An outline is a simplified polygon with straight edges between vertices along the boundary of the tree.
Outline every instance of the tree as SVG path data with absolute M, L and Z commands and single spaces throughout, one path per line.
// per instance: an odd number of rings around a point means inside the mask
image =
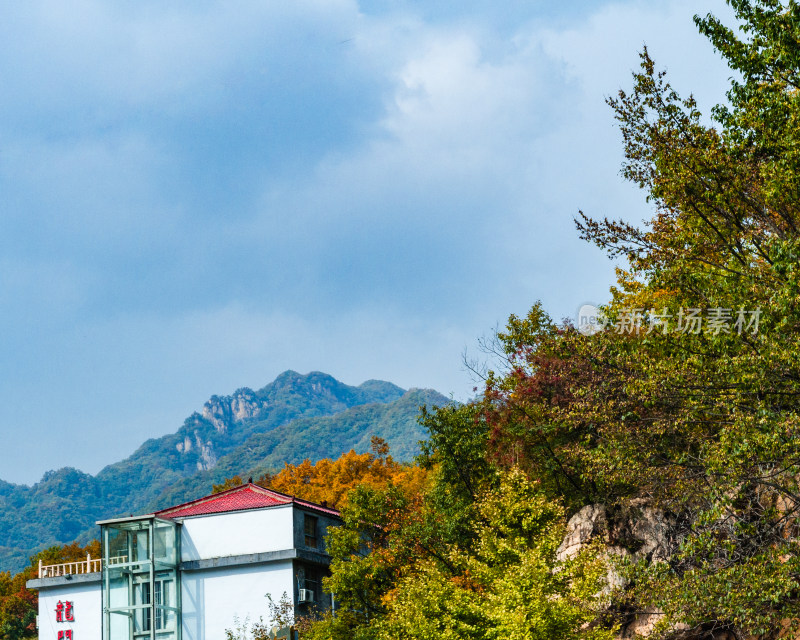
M 307 637 L 323 639 L 376 638 L 377 624 L 388 615 L 386 598 L 397 586 L 400 580 L 422 562 L 437 563 L 451 569 L 453 565 L 448 558 L 449 550 L 456 546 L 469 547 L 476 537 L 471 525 L 476 497 L 482 492 L 489 464 L 485 459 L 486 431 L 479 429 L 480 419 L 474 407 L 467 405 L 462 408 L 451 406 L 423 412 L 421 420 L 431 434 L 420 460 L 430 477 L 421 490 L 410 492 L 392 484 L 385 487 L 359 486 L 350 493 L 342 509 L 343 525 L 328 532 L 327 547 L 332 557 L 331 576 L 323 581 L 325 588 L 335 594 L 337 612 L 312 625 Z
M 365 491 L 349 503 L 344 512 L 345 525 L 330 534 L 330 547 L 334 560 L 325 586 L 337 595 L 338 613 L 312 625 L 308 638 L 440 638 L 484 640 L 509 637 L 533 640 L 551 638 L 602 640 L 613 638 L 613 629 L 596 624 L 597 613 L 604 604 L 606 566 L 591 547 L 572 559 L 559 561 L 555 555 L 564 534 L 564 510 L 544 496 L 538 486 L 517 469 L 497 476 L 496 489 L 484 492 L 474 505 L 469 534 L 459 539 L 445 539 L 451 528 L 442 522 L 446 515 L 427 510 L 424 499 L 410 505 L 398 494 Z
M 226 628 L 225 633 L 225 640 L 269 640 L 275 636 L 274 630 L 280 630 L 294 625 L 294 604 L 286 591 L 276 603 L 270 594 L 266 594 L 269 612 L 267 623 L 261 616 L 257 622 L 251 623 L 248 616 L 243 621 L 234 615 L 234 629 Z
M 323 459 L 313 463 L 307 459 L 298 465 L 288 464 L 277 474 L 264 474 L 256 480 L 256 484 L 317 503 L 324 503 L 334 508 L 339 508 L 344 504 L 350 491 L 361 484 L 381 489 L 391 484 L 403 487 L 406 492 L 413 493 L 420 491 L 426 480 L 427 472 L 419 466 L 398 463 L 389 454 L 389 447 L 380 437 L 372 436 L 372 453 L 357 454 L 353 449 L 334 460 Z M 214 493 L 241 485 L 243 480 L 237 475 L 214 487 Z
M 543 640 L 548 638 L 610 640 L 615 631 L 595 624 L 600 610 L 604 604 L 603 590 L 606 566 L 589 547 L 575 558 L 559 561 L 555 555 L 564 535 L 564 510 L 551 501 L 518 469 L 501 475 L 498 488 L 482 497 L 477 505 L 477 517 L 473 522 L 476 543 L 471 551 L 454 545 L 448 557 L 454 571 L 442 563 L 425 560 L 400 580 L 396 588 L 386 596 L 388 615 L 377 624 L 379 638 L 453 638 Z
M 604 313 L 613 329 L 589 336 L 552 321 L 538 304 L 525 318 L 512 317 L 497 339 L 506 360 L 500 373 L 489 372 L 482 398 L 466 406 L 423 414 L 432 434 L 421 462 L 432 470 L 432 482 L 419 496 L 364 488 L 353 493 L 345 510 L 345 526 L 332 535 L 333 574 L 326 584 L 340 597 L 341 615 L 315 626 L 316 637 L 389 638 L 420 634 L 482 638 L 499 633 L 533 637 L 539 627 L 553 634 L 608 632 L 592 615 L 579 621 L 562 612 L 537 618 L 529 608 L 538 606 L 532 590 L 524 602 L 514 600 L 499 576 L 508 574 L 555 597 L 543 603 L 580 601 L 579 610 L 595 613 L 601 601 L 592 589 L 570 596 L 547 552 L 558 528 L 556 518 L 525 539 L 525 526 L 507 530 L 493 503 L 513 512 L 521 492 L 543 513 L 563 508 L 568 516 L 584 505 L 600 502 L 614 508 L 643 503 L 662 512 L 671 525 L 667 559 L 628 568 L 628 589 L 611 595 L 612 609 L 622 613 L 658 609 L 663 614 L 654 634 L 669 637 L 679 626 L 700 639 L 724 630 L 736 637 L 772 638 L 800 627 L 800 202 L 800 6 L 793 0 L 729 0 L 739 26 L 738 33 L 710 15 L 695 22 L 737 74 L 726 100 L 706 122 L 692 97 L 680 97 L 645 49 L 630 92 L 622 91 L 609 102 L 620 125 L 625 151 L 623 175 L 643 190 L 656 212 L 643 226 L 580 215 L 576 223 L 581 236 L 624 261 Z M 521 484 L 510 490 L 509 478 L 536 480 L 536 500 Z M 490 606 L 489 592 L 504 592 L 505 599 Z M 544 621 L 567 621 L 556 631 Z M 531 557 L 540 573 L 527 573 Z M 504 547 L 500 557 L 485 550 Z M 598 567 L 589 554 L 586 567 Z
M 430 471 L 431 479 L 421 492 L 409 494 L 392 485 L 384 489 L 362 486 L 352 492 L 342 511 L 344 525 L 329 532 L 328 549 L 332 556 L 331 576 L 323 581 L 326 589 L 335 594 L 337 613 L 311 625 L 307 637 L 332 639 L 357 638 L 484 638 L 507 637 L 534 638 L 611 638 L 611 629 L 591 623 L 600 604 L 606 568 L 590 548 L 573 561 L 559 562 L 555 554 L 564 533 L 564 510 L 544 495 L 539 483 L 531 482 L 519 469 L 500 474 L 488 456 L 489 431 L 479 403 L 424 410 L 420 419 L 430 433 L 419 462 Z
M 100 557 L 100 543 L 96 540 L 82 547 L 76 542 L 62 546 L 54 546 L 44 550 L 30 558 L 30 565 L 12 577 L 9 572 L 0 572 L 0 640 L 19 640 L 36 637 L 35 621 L 38 605 L 38 593 L 26 588 L 27 581 L 37 577 L 39 561 L 48 564 L 85 560 L 88 553 Z
M 393 484 L 412 494 L 421 490 L 426 480 L 426 471 L 415 465 L 397 463 L 389 454 L 389 447 L 381 438 L 372 437 L 372 453 L 357 454 L 353 449 L 334 460 L 324 459 L 312 464 L 307 459 L 299 465 L 285 465 L 284 469 L 269 479 L 269 486 L 276 490 L 320 503 L 324 502 L 337 508 L 344 504 L 350 491 L 360 485 L 364 485 L 380 488 Z
M 591 502 L 618 504 L 641 498 L 673 515 L 675 547 L 669 563 L 635 568 L 628 606 L 659 607 L 665 614 L 659 630 L 667 635 L 678 624 L 689 625 L 699 636 L 723 628 L 737 636 L 772 634 L 800 620 L 797 555 L 800 503 L 800 403 L 800 283 L 799 94 L 800 66 L 800 10 L 795 2 L 731 0 L 742 37 L 710 15 L 695 21 L 741 78 L 733 82 L 726 105 L 715 108 L 713 125 L 705 125 L 693 99 L 678 96 L 645 49 L 632 91 L 609 100 L 622 130 L 626 159 L 622 173 L 644 190 L 656 213 L 644 227 L 581 216 L 576 226 L 583 237 L 626 261 L 604 312 L 617 329 L 586 337 L 568 326 L 556 327 L 536 307 L 527 319 L 514 319 L 501 338 L 509 354 L 509 374 L 489 377 L 484 402 L 493 455 L 500 465 L 521 464 L 553 496 L 561 496 L 572 509 Z M 699 331 L 675 330 L 686 309 L 714 310 L 717 321 Z

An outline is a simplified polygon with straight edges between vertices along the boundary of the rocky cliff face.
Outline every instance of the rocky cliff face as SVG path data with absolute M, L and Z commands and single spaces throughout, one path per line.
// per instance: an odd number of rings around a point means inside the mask
M 624 507 L 613 509 L 598 504 L 585 506 L 569 520 L 565 537 L 556 553 L 560 561 L 576 556 L 583 547 L 591 542 L 600 542 L 608 558 L 625 558 L 631 561 L 662 562 L 668 560 L 677 547 L 676 522 L 663 512 L 650 506 L 646 500 L 632 500 Z M 662 614 L 659 610 L 646 613 L 631 613 L 625 619 L 617 637 L 621 640 L 645 639 L 651 634 Z M 670 636 L 671 640 L 743 640 L 730 631 L 716 628 L 690 628 L 685 625 L 677 625 Z M 627 586 L 626 579 L 612 568 L 607 575 L 610 588 Z
M 240 423 L 246 420 L 263 418 L 269 410 L 270 404 L 266 401 L 257 397 L 254 391 L 248 388 L 240 388 L 230 396 L 212 396 L 204 405 L 201 416 L 214 425 L 218 433 L 224 434 L 236 423 Z
M 319 372 L 303 375 L 287 370 L 271 383 L 256 391 L 246 387 L 240 388 L 230 395 L 214 395 L 204 405 L 201 411 L 193 413 L 176 435 L 173 445 L 184 468 L 205 471 L 215 468 L 220 460 L 257 433 L 266 433 L 301 416 L 310 418 L 340 413 L 352 407 L 373 403 L 390 403 L 403 397 L 404 389 L 383 381 L 371 380 L 357 387 L 345 385 L 329 375 Z
M 220 439 L 210 437 L 209 423 L 218 436 L 228 437 L 236 425 L 249 421 L 256 421 L 266 416 L 271 408 L 270 403 L 266 400 L 259 398 L 253 390 L 248 388 L 241 388 L 229 396 L 212 396 L 204 405 L 201 413 L 194 413 L 187 421 L 184 426 L 181 440 L 175 444 L 176 451 L 184 455 L 192 454 L 196 459 L 194 464 L 199 472 L 215 468 L 219 457 L 214 440 Z

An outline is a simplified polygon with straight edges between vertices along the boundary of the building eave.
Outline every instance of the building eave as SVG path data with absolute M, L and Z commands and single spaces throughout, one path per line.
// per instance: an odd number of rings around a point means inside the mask
M 136 516 L 122 517 L 96 521 L 95 525 L 103 525 L 120 523 L 125 522 L 130 522 L 153 519 L 157 517 L 155 513 L 139 515 Z
M 99 583 L 101 580 L 101 572 L 94 572 L 92 573 L 61 576 L 49 578 L 37 578 L 26 581 L 26 587 L 30 589 L 36 589 L 66 586 L 72 586 L 78 584 L 84 584 Z

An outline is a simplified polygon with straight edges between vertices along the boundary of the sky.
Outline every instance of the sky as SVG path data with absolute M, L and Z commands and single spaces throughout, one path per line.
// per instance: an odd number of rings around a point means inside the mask
M 128 455 L 146 439 L 172 432 L 212 394 L 228 394 L 242 386 L 258 389 L 284 370 L 324 371 L 351 385 L 377 378 L 467 399 L 475 383 L 462 364 L 463 353 L 477 354 L 477 341 L 539 300 L 555 318 L 570 317 L 586 302 L 604 302 L 615 267 L 599 250 L 577 239 L 573 219 L 577 212 L 640 221 L 652 213 L 641 192 L 620 178 L 621 139 L 605 98 L 628 86 L 644 43 L 681 93 L 694 93 L 703 111 L 723 100 L 730 73 L 691 22 L 694 14 L 730 15 L 722 0 L 571 1 L 403 0 L 182 1 L 32 0 L 0 4 L 0 480 L 32 484 L 47 470 L 71 465 L 91 474 Z

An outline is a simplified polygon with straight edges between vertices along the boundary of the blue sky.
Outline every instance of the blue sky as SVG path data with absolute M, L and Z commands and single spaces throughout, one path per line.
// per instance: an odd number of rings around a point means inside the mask
M 578 210 L 639 221 L 650 213 L 641 193 L 618 177 L 622 146 L 604 97 L 627 85 L 643 42 L 683 92 L 694 91 L 704 108 L 723 98 L 729 73 L 692 25 L 693 13 L 727 13 L 721 0 L 581 2 L 347 0 L 138 2 L 32 0 L 0 3 L 0 405 L 4 447 L 0 455 L 0 479 L 31 484 L 47 469 L 70 465 L 92 473 L 132 452 L 145 439 L 173 431 L 212 394 L 264 385 L 285 369 L 325 371 L 352 385 L 374 377 L 466 398 L 474 384 L 461 365 L 461 354 L 513 313 L 523 314 L 538 298 L 555 317 L 571 316 L 582 303 L 605 301 L 614 266 L 597 250 L 577 239 L 571 220 Z

